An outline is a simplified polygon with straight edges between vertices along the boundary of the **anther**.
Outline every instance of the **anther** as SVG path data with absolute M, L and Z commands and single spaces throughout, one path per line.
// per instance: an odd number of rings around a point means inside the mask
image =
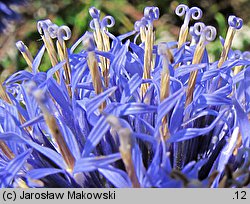
M 94 53 L 95 48 L 93 36 L 91 33 L 87 33 L 84 38 L 83 41 L 83 45 L 87 51 L 88 53 L 88 57 L 87 61 L 90 72 L 92 79 L 92 81 L 95 92 L 97 95 L 103 92 L 103 88 L 102 84 L 101 75 L 99 71 L 98 63 L 96 58 L 95 51 Z M 105 106 L 105 103 L 103 103 L 100 108 L 100 110 L 103 110 Z
M 216 35 L 216 29 L 212 26 L 206 26 L 202 23 L 196 23 L 194 26 L 194 31 L 196 35 L 200 35 L 200 38 L 195 50 L 193 59 L 192 64 L 198 64 L 201 62 L 205 49 L 205 47 L 208 41 L 212 41 L 215 39 Z M 186 107 L 192 102 L 193 98 L 193 94 L 196 82 L 196 78 L 198 73 L 198 70 L 191 72 L 190 75 L 188 83 L 188 87 L 187 90 L 185 107 Z
M 158 53 L 161 57 L 162 61 L 161 83 L 160 96 L 160 101 L 162 101 L 168 97 L 170 93 L 170 82 L 169 63 L 169 59 L 168 52 L 170 52 L 166 44 L 161 43 L 161 44 L 158 45 Z M 169 135 L 168 122 L 168 116 L 166 115 L 162 120 L 162 124 L 160 128 L 160 132 L 163 139 L 165 141 L 169 138 L 170 134 Z
M 70 98 L 72 96 L 72 92 L 69 85 L 71 82 L 71 72 L 69 60 L 67 47 L 65 41 L 69 40 L 71 37 L 71 31 L 69 27 L 67 26 L 61 26 L 54 30 L 58 31 L 57 32 L 57 39 L 58 39 L 56 43 L 59 56 L 59 57 L 61 61 L 65 60 L 66 62 L 63 66 L 65 73 L 65 80 L 67 87 Z
M 143 79 L 150 79 L 151 77 L 151 69 L 153 65 L 153 55 L 152 50 L 153 52 L 154 38 L 153 25 L 153 21 L 158 19 L 159 17 L 159 9 L 156 7 L 146 7 L 144 10 L 144 20 L 142 20 L 147 22 L 145 33 L 145 43 L 144 62 L 144 66 Z M 148 82 L 144 84 L 142 84 L 141 90 L 141 94 L 142 98 L 143 98 L 149 86 Z
M 55 27 L 53 23 L 48 19 L 46 20 L 38 21 L 37 26 L 38 32 L 39 32 L 41 36 L 49 56 L 52 66 L 56 66 L 58 63 L 57 54 L 55 49 L 54 44 L 50 36 L 55 37 L 55 33 L 51 31 L 51 27 L 49 32 L 49 27 L 53 26 L 52 27 L 54 31 Z M 60 82 L 60 75 L 58 71 L 55 73 L 57 81 Z
M 42 90 L 35 90 L 33 93 L 33 94 L 39 105 L 44 117 L 46 123 L 49 129 L 51 134 L 58 146 L 60 152 L 70 172 L 73 170 L 75 162 L 75 159 L 70 150 L 63 136 L 60 131 L 60 129 L 57 123 L 56 119 L 49 111 L 45 104 L 47 99 L 46 98 L 46 97 Z
M 228 55 L 229 50 L 231 47 L 234 36 L 236 32 L 236 30 L 238 30 L 242 27 L 243 23 L 243 21 L 242 19 L 232 15 L 230 17 L 229 15 L 228 21 L 229 27 L 226 35 L 226 39 L 225 40 L 223 49 L 218 63 L 218 68 L 220 68 L 226 60 Z
M 33 58 L 28 48 L 22 41 L 18 41 L 17 43 L 16 41 L 16 46 L 21 53 L 25 60 L 28 65 L 29 69 L 29 71 L 32 71 L 32 68 Z
M 119 118 L 116 117 L 112 115 L 108 115 L 106 119 L 110 124 L 112 128 L 116 131 L 119 137 L 120 145 L 119 150 L 121 154 L 122 159 L 129 177 L 131 181 L 134 188 L 140 188 L 140 184 L 137 177 L 134 165 L 132 158 L 132 152 L 133 144 L 131 136 L 131 130 L 128 128 L 122 127 Z
M 90 28 L 94 30 L 94 37 L 97 47 L 98 50 L 108 52 L 110 49 L 110 44 L 108 35 L 106 34 L 107 30 L 107 28 L 113 27 L 115 23 L 115 21 L 113 17 L 111 16 L 107 16 L 102 19 L 102 22 L 100 19 L 100 11 L 93 7 L 92 6 L 89 10 L 89 12 L 91 16 L 93 19 L 90 23 Z M 109 83 L 108 77 L 109 73 L 109 65 L 110 63 L 108 59 L 104 57 L 101 56 L 100 59 L 101 64 L 102 74 L 104 78 L 104 83 L 107 88 Z
M 178 48 L 180 48 L 186 41 L 188 34 L 188 26 L 191 19 L 191 18 L 195 20 L 199 20 L 202 16 L 202 11 L 201 9 L 197 7 L 193 7 L 189 9 L 189 7 L 183 4 L 180 4 L 176 9 L 175 11 L 176 15 L 180 16 L 184 16 L 185 14 L 184 21 L 184 22 L 182 26 L 181 27 L 179 35 L 178 44 Z

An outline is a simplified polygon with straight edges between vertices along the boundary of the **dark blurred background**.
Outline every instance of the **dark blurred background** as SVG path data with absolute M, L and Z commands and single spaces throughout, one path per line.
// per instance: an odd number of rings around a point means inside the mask
M 190 7 L 195 6 L 200 7 L 203 11 L 203 16 L 201 20 L 206 24 L 216 26 L 218 35 L 225 37 L 227 29 L 227 17 L 233 14 L 243 19 L 244 23 L 243 29 L 238 32 L 234 40 L 233 47 L 240 50 L 250 50 L 250 14 L 249 10 L 250 4 L 250 0 L 202 0 L 198 1 L 192 0 L 177 1 L 167 0 L 157 0 L 153 1 L 137 0 L 47 0 L 27 0 L 26 4 L 19 6 L 14 6 L 12 9 L 19 13 L 20 17 L 18 21 L 10 24 L 8 31 L 0 34 L 0 67 L 1 81 L 9 75 L 17 70 L 23 69 L 27 66 L 22 57 L 16 49 L 15 44 L 16 40 L 21 40 L 27 45 L 34 57 L 42 44 L 41 38 L 37 32 L 36 23 L 39 20 L 48 18 L 58 25 L 68 25 L 72 31 L 72 37 L 67 46 L 72 45 L 85 31 L 89 29 L 88 25 L 91 19 L 87 10 L 92 6 L 94 6 L 101 10 L 102 18 L 106 15 L 111 15 L 115 18 L 116 22 L 115 26 L 109 30 L 114 34 L 118 35 L 132 30 L 134 22 L 142 17 L 144 7 L 149 6 L 157 6 L 160 10 L 160 19 L 155 23 L 156 35 L 157 41 L 172 41 L 177 40 L 179 29 L 183 19 L 175 15 L 174 11 L 177 5 L 181 3 L 187 4 Z M 218 39 L 208 46 L 210 56 L 212 60 L 218 60 L 221 50 L 221 46 Z M 48 60 L 48 56 L 44 56 L 42 65 L 39 69 L 44 70 L 49 69 L 50 65 Z

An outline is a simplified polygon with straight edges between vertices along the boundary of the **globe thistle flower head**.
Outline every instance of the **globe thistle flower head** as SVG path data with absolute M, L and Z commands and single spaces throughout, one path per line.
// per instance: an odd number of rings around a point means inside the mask
M 135 22 L 134 30 L 119 36 L 114 36 L 109 30 L 115 23 L 114 17 L 106 16 L 101 19 L 100 11 L 92 6 L 88 11 L 92 18 L 90 25 L 91 31 L 87 32 L 69 48 L 67 41 L 71 36 L 71 30 L 65 25 L 59 26 L 48 20 L 38 21 L 37 27 L 43 41 L 43 45 L 34 58 L 23 42 L 18 41 L 17 46 L 27 63 L 29 69 L 20 71 L 9 77 L 0 87 L 0 183 L 2 187 L 136 187 L 249 187 L 249 148 L 250 142 L 248 131 L 250 127 L 249 118 L 249 53 L 232 50 L 231 46 L 234 34 L 242 25 L 242 20 L 234 16 L 229 16 L 229 28 L 225 40 L 221 37 L 222 53 L 218 60 L 213 62 L 209 61 L 206 45 L 216 37 L 216 29 L 198 21 L 189 28 L 190 19 L 199 20 L 203 15 L 199 8 L 180 5 L 175 9 L 178 16 L 185 16 L 177 42 L 162 42 L 156 45 L 153 23 L 160 16 L 158 7 L 147 7 L 141 20 Z M 39 68 L 45 51 L 49 55 L 51 66 L 46 72 L 40 72 Z M 81 43 L 84 48 L 79 52 L 74 51 Z M 189 32 L 193 39 L 191 44 L 187 41 Z

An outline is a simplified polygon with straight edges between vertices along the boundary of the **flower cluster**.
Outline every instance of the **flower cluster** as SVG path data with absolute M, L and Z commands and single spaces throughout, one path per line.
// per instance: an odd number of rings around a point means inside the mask
M 100 17 L 100 11 L 93 7 L 88 11 L 93 19 L 90 23 L 91 32 L 87 32 L 68 49 L 66 41 L 71 38 L 71 30 L 66 26 L 59 26 L 48 20 L 38 21 L 37 27 L 43 41 L 43 46 L 34 58 L 22 41 L 17 42 L 17 47 L 27 62 L 28 68 L 11 75 L 0 87 L 0 187 L 7 187 L 137 187 L 249 187 L 250 169 L 250 124 L 249 120 L 250 104 L 250 57 L 249 52 L 232 51 L 231 46 L 235 34 L 242 26 L 242 19 L 231 15 L 228 20 L 229 28 L 224 40 L 221 36 L 222 50 L 221 56 L 214 62 L 209 61 L 206 45 L 216 37 L 216 28 L 197 21 L 193 26 L 189 26 L 191 19 L 200 20 L 203 12 L 197 7 L 189 8 L 181 3 L 176 9 L 176 14 L 185 18 L 180 30 L 178 41 L 154 44 L 155 36 L 153 22 L 159 18 L 159 9 L 155 7 L 145 7 L 143 18 L 135 23 L 134 30 L 116 37 L 107 29 L 115 24 L 113 16 Z M 46 50 L 50 58 L 51 68 L 46 72 L 39 72 L 39 66 Z
M 27 1 L 25 0 L 1 0 L 0 3 L 0 33 L 4 31 L 7 28 L 10 21 L 15 21 L 19 19 L 19 14 L 17 13 L 12 9 L 11 8 L 12 5 L 22 5 Z

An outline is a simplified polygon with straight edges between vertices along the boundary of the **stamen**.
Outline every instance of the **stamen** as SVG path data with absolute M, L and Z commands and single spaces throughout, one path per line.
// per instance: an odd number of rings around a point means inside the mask
M 162 60 L 162 64 L 161 81 L 160 99 L 161 101 L 163 100 L 169 96 L 170 82 L 169 66 L 168 51 L 169 51 L 167 45 L 162 43 L 158 45 L 158 54 L 161 55 Z
M 32 68 L 33 58 L 29 50 L 25 44 L 21 41 L 17 41 L 19 42 L 16 42 L 16 46 L 23 56 L 25 60 L 28 65 L 29 69 L 29 71 L 32 71 Z
M 202 23 L 196 23 L 194 26 L 194 33 L 195 31 L 196 35 L 200 35 L 200 38 L 195 50 L 194 55 L 192 62 L 192 64 L 198 64 L 201 62 L 205 49 L 205 48 L 207 41 L 211 41 L 215 39 L 216 35 L 216 29 L 212 26 L 206 26 Z M 188 83 L 188 87 L 187 90 L 185 107 L 186 107 L 192 102 L 193 98 L 193 94 L 196 82 L 196 78 L 198 73 L 198 70 L 191 72 L 190 75 Z
M 153 25 L 153 21 L 158 19 L 159 17 L 159 9 L 156 7 L 146 7 L 144 10 L 144 17 L 147 21 L 147 25 L 145 41 L 144 63 L 144 65 L 143 79 L 150 79 L 151 77 L 151 69 L 153 66 L 153 55 L 152 50 L 153 52 L 154 38 Z M 142 98 L 144 96 L 149 86 L 148 82 L 144 84 L 142 84 L 141 91 Z
M 127 172 L 130 179 L 134 188 L 140 188 L 140 184 L 138 180 L 132 158 L 132 150 L 133 144 L 131 138 L 131 130 L 128 128 L 126 128 L 122 127 L 118 118 L 112 115 L 108 115 L 110 116 L 107 116 L 107 120 L 110 124 L 112 128 L 116 131 L 119 137 L 120 145 L 119 150 Z
M 68 147 L 66 142 L 60 131 L 59 127 L 54 116 L 50 114 L 49 110 L 48 109 L 45 104 L 45 97 L 41 90 L 35 90 L 33 94 L 39 104 L 40 108 L 42 112 L 46 123 L 50 131 L 52 136 L 55 140 L 56 144 L 58 145 L 59 151 L 61 154 L 68 168 L 69 172 L 72 172 L 75 163 L 75 159 Z
M 70 87 L 69 86 L 70 82 L 71 84 L 71 72 L 69 60 L 68 53 L 65 41 L 70 39 L 71 35 L 71 31 L 69 27 L 65 26 L 62 26 L 58 28 L 57 33 L 57 37 L 58 39 L 56 43 L 59 56 L 59 57 L 61 61 L 65 60 L 66 62 L 63 67 L 64 67 L 65 75 L 65 80 L 70 97 L 72 96 L 72 92 Z
M 94 50 L 95 50 L 95 47 L 93 37 L 94 36 L 89 33 L 86 33 L 85 39 L 83 41 L 84 46 L 86 49 L 88 53 L 88 57 L 87 61 L 90 72 L 92 79 L 92 81 L 95 92 L 97 95 L 103 92 L 103 89 L 101 77 L 99 70 L 98 64 Z M 100 108 L 100 112 L 101 111 L 105 108 L 106 104 L 104 103 L 103 103 Z
M 49 29 L 48 31 L 49 26 L 55 25 L 48 19 L 47 20 L 39 21 L 38 20 L 37 26 L 38 32 L 39 32 L 41 36 L 49 56 L 51 63 L 53 67 L 57 65 L 58 63 L 57 54 L 55 49 L 54 44 L 50 36 Z M 60 82 L 60 76 L 59 71 L 56 71 L 55 74 L 57 81 L 58 82 Z
M 10 159 L 14 159 L 15 155 L 14 154 L 7 145 L 4 141 L 0 140 L 0 148 L 2 151 L 8 158 L 8 159 L 12 160 Z
M 160 99 L 160 101 L 162 101 L 169 96 L 170 88 L 170 80 L 169 65 L 168 52 L 170 52 L 166 44 L 161 43 L 161 44 L 158 45 L 158 54 L 161 55 L 162 61 L 162 65 L 161 80 Z M 165 142 L 169 137 L 171 135 L 169 134 L 168 125 L 168 116 L 166 115 L 162 120 L 162 124 L 160 128 L 160 131 L 162 136 Z
M 107 29 L 105 28 L 109 28 L 114 26 L 115 22 L 114 18 L 111 16 L 107 16 L 102 19 L 102 21 L 100 21 L 100 11 L 93 7 L 92 6 L 89 10 L 89 12 L 91 16 L 93 19 L 90 23 L 90 27 L 94 30 L 94 37 L 97 47 L 98 50 L 108 52 L 110 49 L 110 44 L 108 35 L 106 33 Z M 102 73 L 104 80 L 105 87 L 108 87 L 109 82 L 108 78 L 109 72 L 109 68 L 110 62 L 107 58 L 100 56 L 101 65 Z
M 188 26 L 191 18 L 193 18 L 195 20 L 199 20 L 202 16 L 202 11 L 201 9 L 197 7 L 193 7 L 189 9 L 189 7 L 183 4 L 179 4 L 181 5 L 178 5 L 175 11 L 176 15 L 181 16 L 185 15 L 184 20 L 184 22 L 182 26 L 181 27 L 179 35 L 178 44 L 178 48 L 180 48 L 186 41 L 188 34 Z
M 147 21 L 145 17 L 142 17 L 142 19 L 138 21 L 135 22 L 134 27 L 135 31 L 140 32 L 140 36 L 142 44 L 143 43 L 145 43 L 146 39 L 146 29 Z
M 211 41 L 215 39 L 216 35 L 216 30 L 214 27 L 210 26 L 205 26 L 205 24 L 201 23 L 196 23 L 194 26 L 194 31 L 197 36 L 200 36 L 200 38 L 195 50 L 194 55 L 192 62 L 192 64 L 198 64 L 201 62 L 205 49 L 205 47 L 207 43 L 207 41 Z M 185 107 L 187 107 L 193 100 L 193 94 L 196 82 L 197 74 L 198 74 L 198 70 L 194 70 L 196 71 L 191 72 L 189 77 L 187 90 L 186 97 Z M 185 156 L 184 151 L 186 146 L 187 146 L 184 141 L 180 143 L 176 144 L 175 158 L 175 163 L 174 165 L 176 169 L 181 170 L 183 166 L 183 161 Z M 186 113 L 183 119 L 184 122 L 188 120 L 190 117 L 189 113 Z
M 243 23 L 243 21 L 242 19 L 232 15 L 230 17 L 229 15 L 228 21 L 229 27 L 227 32 L 226 37 L 220 59 L 218 63 L 218 68 L 220 68 L 223 64 L 227 58 L 229 50 L 231 47 L 234 36 L 236 32 L 236 30 L 238 30 L 242 27 Z

